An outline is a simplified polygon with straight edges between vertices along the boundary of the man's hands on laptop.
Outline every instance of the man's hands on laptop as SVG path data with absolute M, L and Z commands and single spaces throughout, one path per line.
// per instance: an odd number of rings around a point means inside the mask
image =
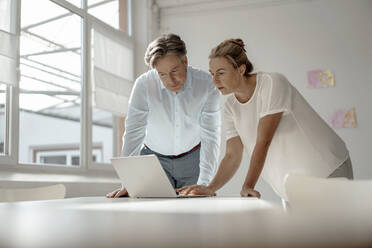
M 205 195 L 216 196 L 216 194 L 213 190 L 206 186 L 200 185 L 188 185 L 190 186 L 185 186 L 176 190 L 176 193 L 177 191 L 179 195 Z
M 117 189 L 110 193 L 106 194 L 106 197 L 109 198 L 114 198 L 125 197 L 129 197 L 129 195 L 127 191 L 124 187 Z

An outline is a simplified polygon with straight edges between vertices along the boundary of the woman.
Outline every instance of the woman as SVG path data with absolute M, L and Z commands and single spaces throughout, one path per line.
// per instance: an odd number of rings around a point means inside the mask
M 284 185 L 284 178 L 289 173 L 303 174 L 321 177 L 342 177 L 353 178 L 352 167 L 348 151 L 343 141 L 323 120 L 312 108 L 295 88 L 288 81 L 283 75 L 276 73 L 252 73 L 253 67 L 246 54 L 243 41 L 239 39 L 230 39 L 223 42 L 211 51 L 209 65 L 213 80 L 215 85 L 223 95 L 231 94 L 226 101 L 224 109 L 224 118 L 226 130 L 226 153 L 214 178 L 208 186 L 197 185 L 187 186 L 177 190 L 181 194 L 203 194 L 212 195 L 232 178 L 240 165 L 244 148 L 248 153 L 250 160 L 249 169 L 240 193 L 244 197 L 260 197 L 260 193 L 255 188 L 260 175 L 265 179 L 282 199 L 286 200 Z

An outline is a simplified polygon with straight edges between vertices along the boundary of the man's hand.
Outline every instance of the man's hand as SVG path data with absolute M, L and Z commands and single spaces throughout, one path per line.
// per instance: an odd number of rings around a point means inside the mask
M 178 195 L 205 195 L 216 196 L 216 193 L 212 190 L 206 186 L 200 185 L 189 185 L 175 190 L 180 194 Z
M 126 189 L 122 187 L 122 188 L 114 190 L 113 192 L 106 194 L 106 197 L 109 198 L 114 198 L 125 197 L 129 197 L 129 195 Z
M 243 187 L 240 193 L 241 197 L 253 197 L 260 198 L 261 196 L 259 192 L 251 188 L 245 188 Z

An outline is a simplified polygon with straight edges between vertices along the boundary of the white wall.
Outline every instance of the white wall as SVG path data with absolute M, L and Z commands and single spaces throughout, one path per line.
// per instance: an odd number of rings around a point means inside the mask
M 240 6 L 226 7 L 226 0 L 219 8 L 219 3 L 212 4 L 209 9 L 177 7 L 161 11 L 160 28 L 159 33 L 165 33 L 172 32 L 180 34 L 187 44 L 189 63 L 193 66 L 208 70 L 208 54 L 211 49 L 224 39 L 240 37 L 246 42 L 249 57 L 254 64 L 257 71 L 275 71 L 283 73 L 305 97 L 315 109 L 327 121 L 332 111 L 340 107 L 356 107 L 358 124 L 357 128 L 337 129 L 336 132 L 344 139 L 350 152 L 354 168 L 354 172 L 357 179 L 372 178 L 372 165 L 369 159 L 372 146 L 372 112 L 370 108 L 372 101 L 369 97 L 372 92 L 371 70 L 372 66 L 372 0 L 313 0 L 311 1 L 283 1 L 279 4 L 270 4 L 257 1 L 253 4 L 249 4 L 250 1 L 242 1 Z M 312 69 L 330 69 L 335 75 L 335 88 L 323 89 L 310 89 L 306 87 L 306 72 Z M 241 167 L 234 179 L 220 191 L 224 194 L 238 194 L 246 172 L 249 160 L 245 156 Z M 258 188 L 264 194 L 263 198 L 274 200 L 279 200 L 265 183 L 259 182 Z

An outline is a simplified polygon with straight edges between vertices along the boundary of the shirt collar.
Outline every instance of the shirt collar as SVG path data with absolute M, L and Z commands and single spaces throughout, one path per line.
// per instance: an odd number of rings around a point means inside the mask
M 185 89 L 190 89 L 192 85 L 192 78 L 191 67 L 189 66 L 188 65 L 187 70 L 186 81 L 181 91 L 179 92 L 181 92 Z M 158 75 L 158 79 L 160 84 L 161 90 L 167 89 L 162 82 L 159 76 Z

